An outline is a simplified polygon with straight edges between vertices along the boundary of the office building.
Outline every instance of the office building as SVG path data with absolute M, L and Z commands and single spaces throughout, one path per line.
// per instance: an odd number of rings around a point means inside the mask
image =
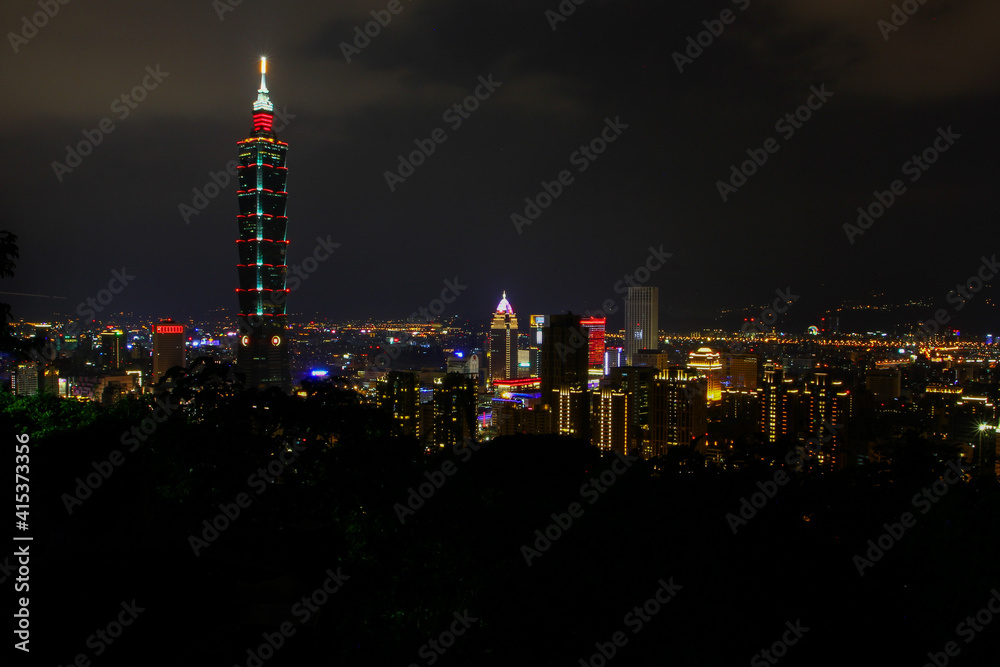
M 589 405 L 582 407 L 585 402 L 580 399 L 560 398 L 562 390 L 573 391 L 583 391 L 587 389 L 588 379 L 589 351 L 587 334 L 580 324 L 580 316 L 571 314 L 549 316 L 543 335 L 541 382 L 541 399 L 543 404 L 549 406 L 555 420 L 552 426 L 553 432 L 559 432 L 563 424 L 568 429 L 582 430 L 586 427 L 573 427 L 569 425 L 589 421 L 579 414 L 559 416 L 560 406 L 589 412 Z
M 756 391 L 758 387 L 758 358 L 756 354 L 738 353 L 724 353 L 722 357 L 722 385 L 723 389 Z
M 881 369 L 868 371 L 865 378 L 866 389 L 881 400 L 889 400 L 899 398 L 901 394 L 901 372 L 897 369 Z
M 590 369 L 603 369 L 604 357 L 606 322 L 606 318 L 602 317 L 589 317 L 585 318 L 581 318 L 580 325 L 586 332 L 588 337 L 588 365 Z
M 657 379 L 653 381 L 649 399 L 649 441 L 643 445 L 643 455 L 647 458 L 665 455 L 669 447 L 679 445 L 696 446 L 707 434 L 707 382 L 705 378 L 697 377 L 693 373 L 687 374 L 680 370 L 674 377 Z
M 488 380 L 490 390 L 496 380 L 503 380 L 516 379 L 518 375 L 518 364 L 517 343 L 518 323 L 515 313 L 504 291 L 502 297 L 493 314 L 487 342 L 487 358 Z
M 120 369 L 124 361 L 126 349 L 124 333 L 120 330 L 106 330 L 101 333 L 101 359 L 104 367 L 110 369 Z
M 176 323 L 170 318 L 153 325 L 153 371 L 151 384 L 156 384 L 161 380 L 168 370 L 174 367 L 184 368 L 186 364 L 185 347 L 185 326 Z
M 595 397 L 593 440 L 593 445 L 605 452 L 618 452 L 624 455 L 628 453 L 630 444 L 631 415 L 629 413 L 632 397 L 626 392 L 609 387 L 603 387 Z
M 399 427 L 403 435 L 421 438 L 420 421 L 420 396 L 418 374 L 413 372 L 391 371 L 376 381 L 376 405 L 381 409 L 391 415 L 394 421 Z
M 710 404 L 721 400 L 722 366 L 720 354 L 706 347 L 702 347 L 689 353 L 687 368 L 706 380 L 707 394 L 707 399 Z
M 476 381 L 456 374 L 447 374 L 434 389 L 433 404 L 432 444 L 440 448 L 450 448 L 464 445 L 476 437 L 476 415 L 478 391 Z
M 253 128 L 249 137 L 238 143 L 238 260 L 239 337 L 236 369 L 244 378 L 247 387 L 261 389 L 277 387 L 288 393 L 291 389 L 286 309 L 287 236 L 286 187 L 287 168 L 285 164 L 288 144 L 278 140 L 273 128 L 273 107 L 266 84 L 266 60 L 262 58 L 260 87 L 253 108 Z
M 629 287 L 627 293 L 625 301 L 625 325 L 626 337 L 625 341 L 626 361 L 627 365 L 634 365 L 633 356 L 640 350 L 650 349 L 656 351 L 659 347 L 658 287 Z

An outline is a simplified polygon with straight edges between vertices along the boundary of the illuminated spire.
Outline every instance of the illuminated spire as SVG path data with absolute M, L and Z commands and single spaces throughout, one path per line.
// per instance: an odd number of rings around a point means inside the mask
M 501 313 L 505 312 L 513 315 L 513 310 L 510 304 L 507 300 L 505 291 L 502 292 L 502 298 L 497 307 L 495 312 Z
M 254 112 L 263 111 L 273 112 L 273 105 L 270 101 L 265 79 L 266 71 L 266 57 L 261 57 L 260 65 L 261 69 L 261 82 L 257 99 L 254 103 L 253 108 Z

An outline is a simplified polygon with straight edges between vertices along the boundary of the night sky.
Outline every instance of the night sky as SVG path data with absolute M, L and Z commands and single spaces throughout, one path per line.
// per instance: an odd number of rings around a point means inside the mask
M 729 307 L 769 303 L 777 288 L 791 287 L 813 311 L 876 291 L 895 299 L 928 298 L 942 308 L 947 292 L 979 270 L 981 256 L 997 252 L 995 199 L 1000 6 L 993 0 L 929 0 L 891 31 L 892 3 L 866 0 L 750 0 L 678 3 L 585 1 L 551 28 L 558 2 L 401 0 L 402 11 L 347 63 L 342 49 L 387 1 L 275 2 L 244 0 L 233 8 L 211 0 L 69 2 L 27 41 L 10 37 L 39 6 L 27 0 L 8 0 L 0 10 L 2 46 L 4 218 L 0 227 L 18 233 L 21 253 L 15 278 L 0 282 L 0 290 L 66 298 L 7 296 L 16 318 L 45 318 L 72 311 L 124 266 L 135 278 L 108 308 L 185 319 L 223 306 L 236 314 L 236 189 L 233 181 L 187 224 L 180 209 L 236 156 L 236 143 L 250 132 L 260 54 L 269 58 L 268 84 L 275 107 L 294 115 L 278 137 L 289 143 L 289 263 L 299 263 L 327 236 L 341 246 L 287 299 L 293 322 L 317 312 L 335 319 L 406 316 L 439 296 L 447 278 L 468 286 L 446 313 L 486 319 L 504 289 L 518 314 L 595 310 L 607 298 L 623 304 L 614 283 L 645 263 L 651 245 L 673 255 L 646 283 L 660 287 L 662 329 Z M 851 244 L 843 227 L 897 178 L 907 187 L 885 214 Z M 440 127 L 448 137 L 393 193 L 384 173 Z M 724 202 L 716 184 L 772 137 L 780 148 Z M 565 169 L 574 179 L 520 235 L 511 218 Z M 53 165 L 107 117 L 115 127 L 73 171 L 57 178 Z M 950 126 L 959 137 L 915 183 L 902 167 Z M 608 117 L 628 126 L 582 173 L 570 155 L 599 136 Z M 490 76 L 501 85 L 457 128 L 442 115 Z M 675 56 L 726 9 L 732 22 L 679 72 Z M 774 125 L 810 98 L 812 86 L 832 93 L 791 136 Z M 118 98 L 149 79 L 146 67 L 168 73 L 125 118 Z

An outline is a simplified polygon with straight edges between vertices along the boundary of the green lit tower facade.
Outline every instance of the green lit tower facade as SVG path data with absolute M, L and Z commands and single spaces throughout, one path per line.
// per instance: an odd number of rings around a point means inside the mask
M 286 298 L 287 247 L 286 186 L 287 168 L 285 164 L 288 144 L 278 140 L 273 130 L 273 108 L 265 80 L 267 59 L 261 58 L 261 86 L 253 106 L 253 130 L 249 137 L 239 142 L 238 171 L 238 266 L 239 336 L 236 371 L 244 376 L 247 387 L 263 389 L 276 386 L 287 392 L 291 390 L 287 329 Z

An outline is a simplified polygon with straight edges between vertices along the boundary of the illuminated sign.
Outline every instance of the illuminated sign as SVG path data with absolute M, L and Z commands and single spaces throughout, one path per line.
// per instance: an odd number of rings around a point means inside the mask
M 157 325 L 155 331 L 159 334 L 181 334 L 185 331 L 183 325 Z

